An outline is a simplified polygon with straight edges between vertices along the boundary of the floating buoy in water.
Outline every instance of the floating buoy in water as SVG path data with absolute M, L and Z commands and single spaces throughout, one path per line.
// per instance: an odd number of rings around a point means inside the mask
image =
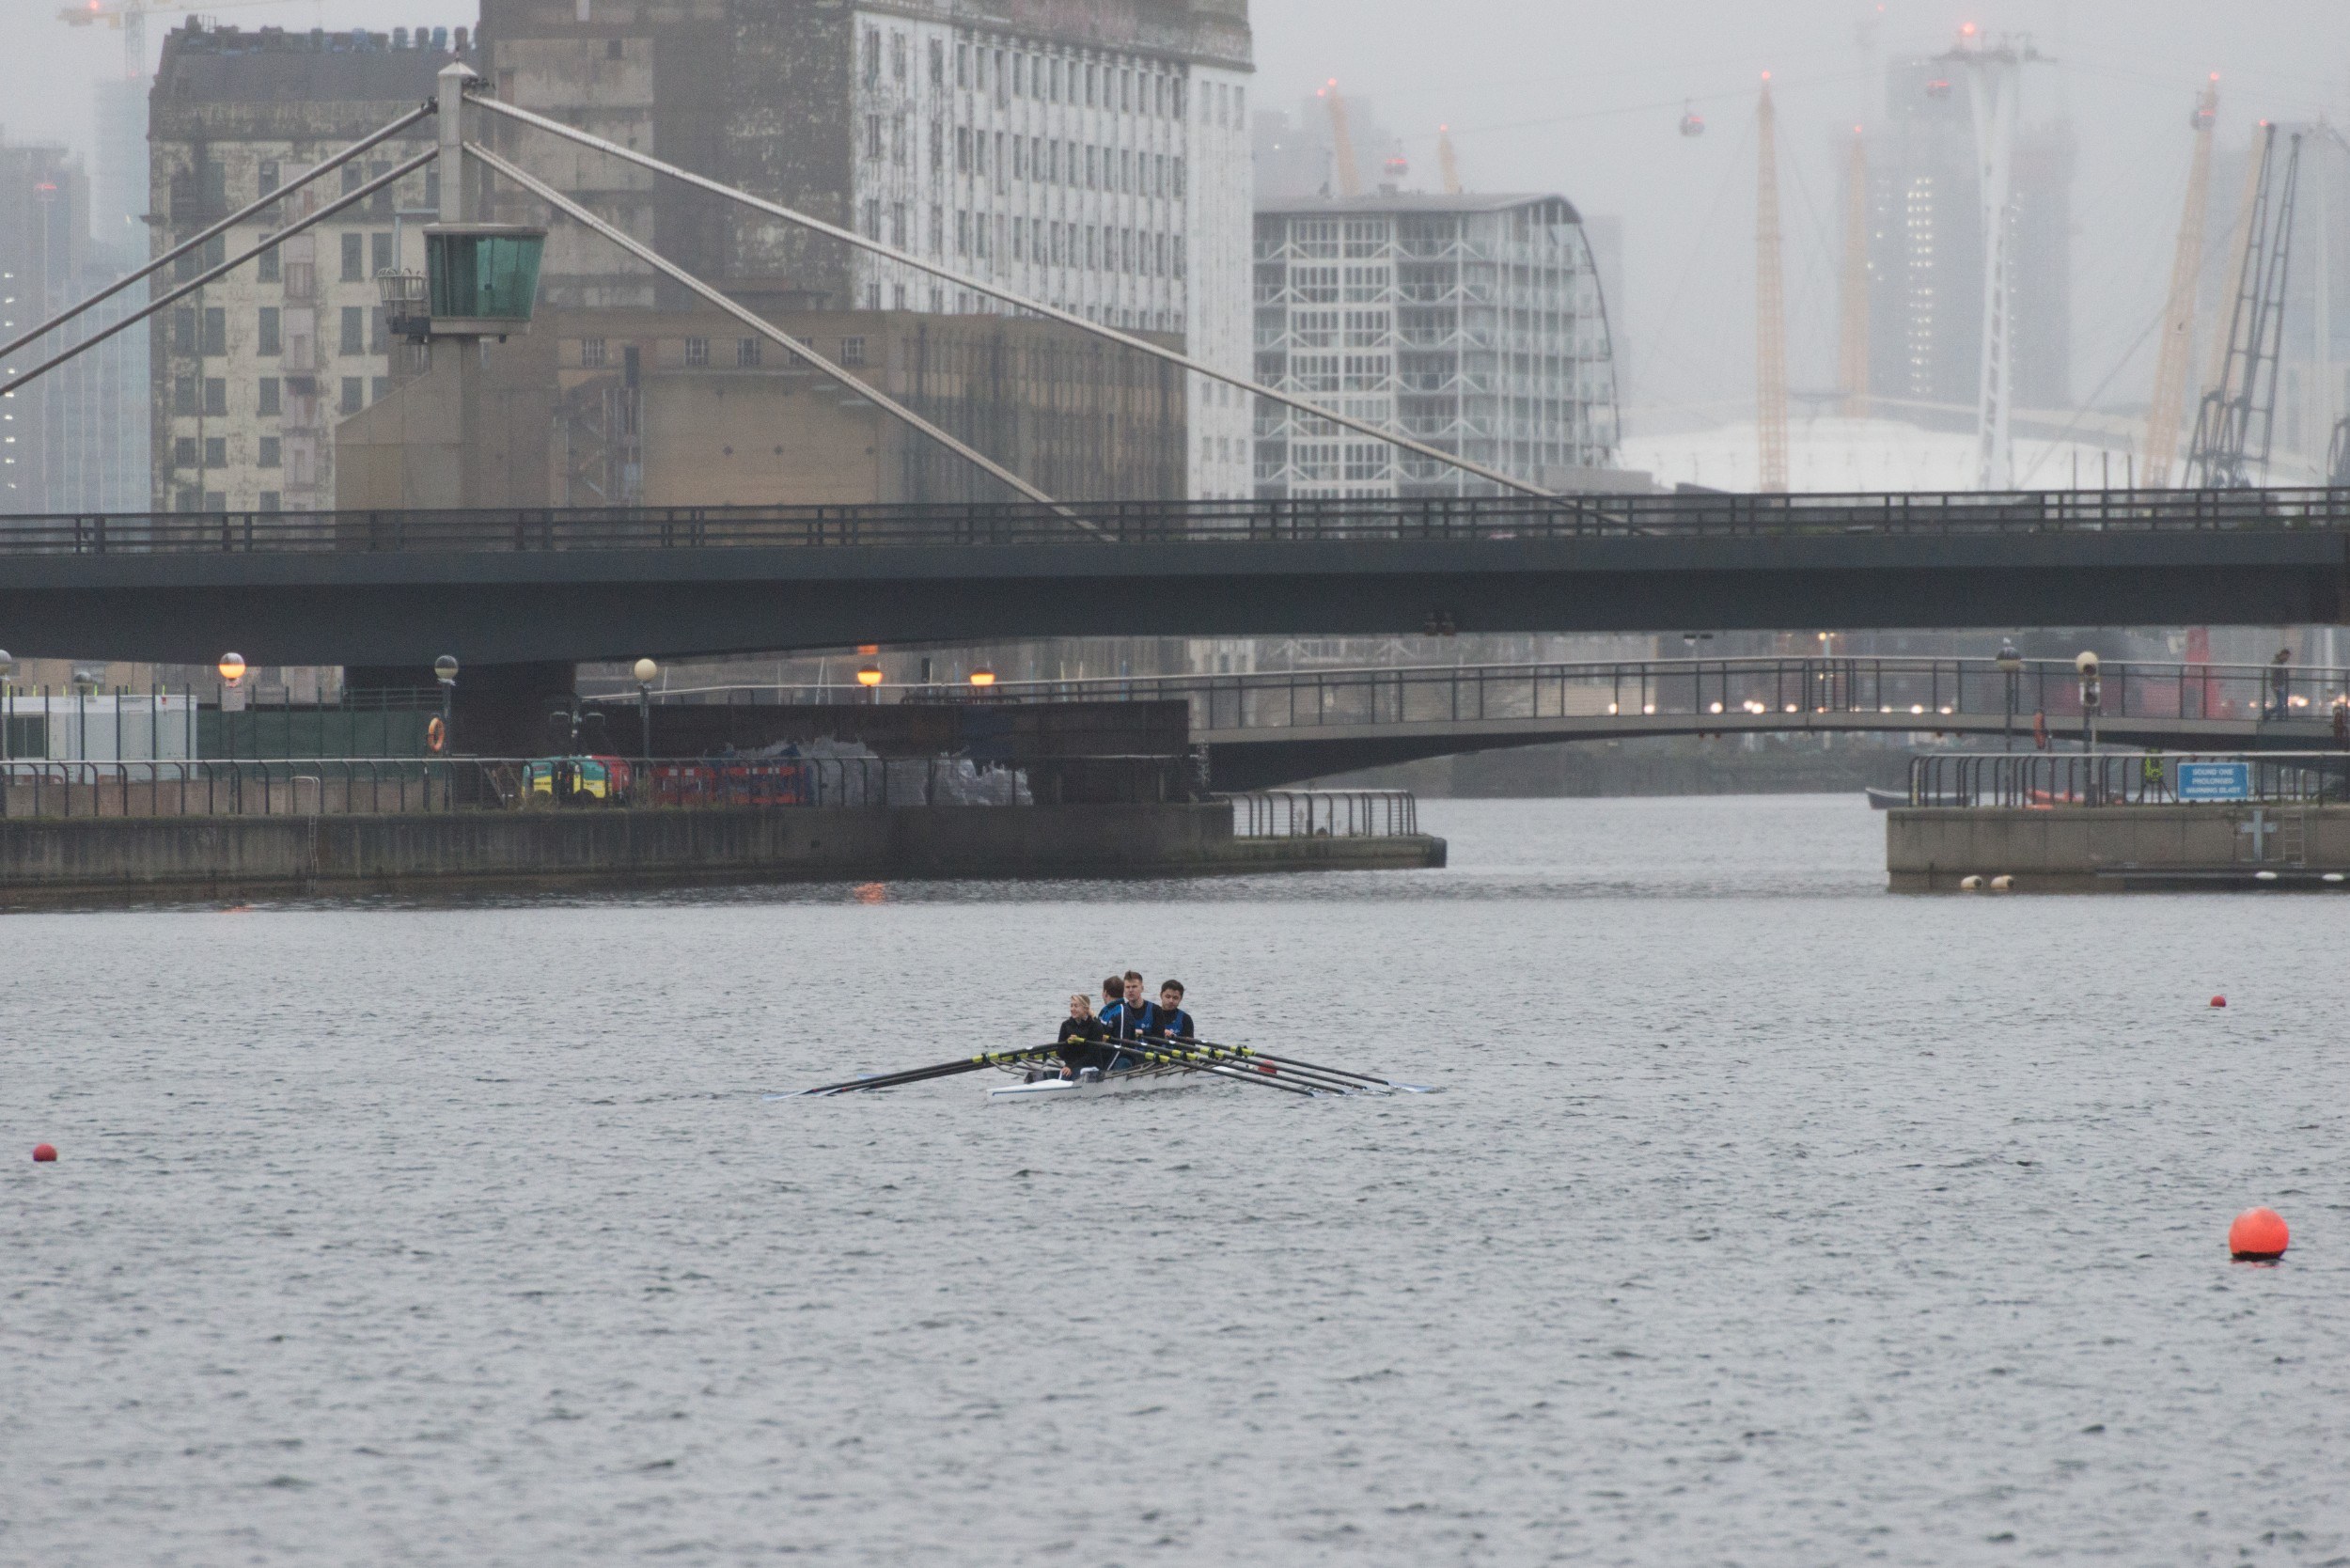
M 2215 995 L 2210 999 L 2209 1006 L 2214 1009 L 2225 1009 L 2229 1004 L 2224 995 Z
M 48 1163 L 55 1162 L 57 1156 L 54 1146 L 47 1143 L 37 1144 L 32 1152 L 32 1158 L 37 1163 Z
M 2255 1207 L 2236 1216 L 2229 1231 L 2229 1247 L 2232 1259 L 2251 1261 L 2273 1261 L 2281 1257 L 2290 1245 L 2289 1226 L 2280 1215 L 2265 1207 Z
M 1993 878 L 1989 886 L 1993 892 L 2007 892 L 2013 890 L 2013 879 L 2011 875 L 2002 874 Z
M 1973 892 L 1982 890 L 1984 879 L 1979 875 L 1968 875 L 1961 880 L 1959 886 L 1962 890 Z

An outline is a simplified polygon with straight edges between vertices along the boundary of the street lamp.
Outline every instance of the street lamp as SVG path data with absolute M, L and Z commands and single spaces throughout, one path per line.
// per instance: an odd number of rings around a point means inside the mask
M 858 669 L 855 677 L 859 684 L 872 691 L 875 705 L 880 704 L 879 689 L 885 679 L 884 671 L 877 665 L 870 664 Z
M 969 684 L 976 688 L 989 688 L 996 683 L 997 676 L 991 666 L 982 666 L 970 672 L 967 678 Z
M 248 666 L 245 660 L 241 654 L 232 651 L 224 654 L 218 661 L 216 667 L 221 678 L 226 684 L 233 688 L 238 686 Z
M 5 650 L 0 650 L 0 761 L 13 757 L 8 729 L 12 728 L 14 693 L 12 681 L 15 666 L 13 655 Z
M 2003 749 L 2013 751 L 2013 733 L 2018 703 L 2019 678 L 2023 666 L 2023 659 L 2012 639 L 2004 639 L 1994 662 L 2005 677 L 2005 716 L 2003 726 Z
M 633 673 L 639 686 L 641 755 L 649 761 L 651 756 L 650 707 L 650 687 L 660 672 L 658 663 L 648 657 L 640 657 L 633 666 Z
M 2075 660 L 2079 684 L 2079 693 L 2084 717 L 2084 754 L 2093 754 L 2096 748 L 2096 720 L 2101 705 L 2101 686 L 2099 660 L 2095 652 L 2084 651 Z
M 453 726 L 453 694 L 461 665 L 455 656 L 444 653 L 433 662 L 433 673 L 444 693 L 440 721 L 442 745 L 432 748 L 438 750 L 446 746 L 449 733 Z

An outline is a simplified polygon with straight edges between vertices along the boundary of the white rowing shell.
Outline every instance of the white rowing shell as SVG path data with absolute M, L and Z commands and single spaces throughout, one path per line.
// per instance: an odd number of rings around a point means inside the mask
M 1050 1077 L 1029 1083 L 1014 1082 L 993 1088 L 988 1092 L 991 1101 L 1044 1100 L 1096 1097 L 1195 1087 L 1214 1075 L 1190 1071 L 1149 1068 L 1113 1074 L 1093 1082 Z

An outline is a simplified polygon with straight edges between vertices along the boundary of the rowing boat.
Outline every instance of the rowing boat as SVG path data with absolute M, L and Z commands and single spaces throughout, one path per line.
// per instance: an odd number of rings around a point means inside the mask
M 1044 1101 L 1058 1099 L 1077 1099 L 1156 1091 L 1198 1086 L 1214 1075 L 1183 1068 L 1153 1065 L 1111 1073 L 1095 1079 L 1071 1079 L 1050 1076 L 995 1086 L 987 1092 L 991 1102 Z

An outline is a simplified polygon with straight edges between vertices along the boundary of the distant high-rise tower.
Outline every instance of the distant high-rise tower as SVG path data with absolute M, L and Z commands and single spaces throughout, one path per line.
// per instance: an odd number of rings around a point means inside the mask
M 1865 136 L 1869 192 L 1870 393 L 1886 413 L 1923 414 L 1907 403 L 1946 405 L 1936 422 L 1970 426 L 1981 388 L 1984 254 L 1974 135 L 1967 94 L 1946 62 L 1923 56 L 1891 61 L 1886 71 L 1886 115 Z M 2070 408 L 2070 204 L 2075 155 L 2070 125 L 2058 120 L 2019 129 L 2011 167 L 2008 313 L 2013 403 L 2022 408 Z

